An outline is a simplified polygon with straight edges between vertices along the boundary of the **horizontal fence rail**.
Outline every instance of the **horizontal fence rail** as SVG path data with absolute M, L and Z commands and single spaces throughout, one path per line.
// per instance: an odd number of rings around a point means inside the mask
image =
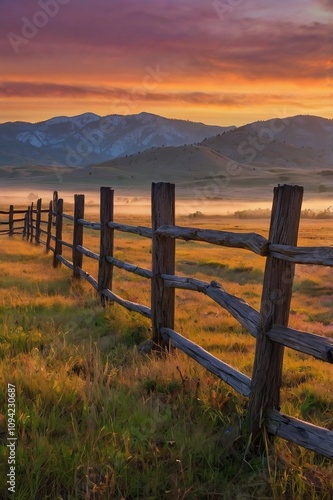
M 152 323 L 152 338 L 155 350 L 167 349 L 173 346 L 181 350 L 243 395 L 250 398 L 250 415 L 252 435 L 262 440 L 264 427 L 272 437 L 276 435 L 333 459 L 333 432 L 278 412 L 282 371 L 283 349 L 288 347 L 325 362 L 333 364 L 333 340 L 322 336 L 293 329 L 287 327 L 295 264 L 333 266 L 333 247 L 297 247 L 298 228 L 303 190 L 296 186 L 281 186 L 275 188 L 269 239 L 255 233 L 241 233 L 176 226 L 175 221 L 175 202 L 174 185 L 167 183 L 152 184 L 152 227 L 134 226 L 118 223 L 113 220 L 113 189 L 105 187 L 101 188 L 100 222 L 87 221 L 84 217 L 84 195 L 74 195 L 74 215 L 63 213 L 63 202 L 56 191 L 47 209 L 42 209 L 42 200 L 38 200 L 35 208 L 33 203 L 25 210 L 17 210 L 11 205 L 8 211 L 1 211 L 0 215 L 8 216 L 8 220 L 0 222 L 1 226 L 8 225 L 8 229 L 0 230 L 0 235 L 21 234 L 29 241 L 45 245 L 47 251 L 53 251 L 53 267 L 63 264 L 72 271 L 74 279 L 84 278 L 98 293 L 103 304 L 115 302 L 125 308 L 151 319 Z M 255 362 L 251 379 L 174 330 L 175 289 L 189 290 L 204 294 L 232 315 L 256 340 Z M 262 301 L 260 311 L 255 310 L 244 300 L 227 292 L 222 284 L 215 281 L 207 282 L 175 274 L 175 239 L 188 241 L 192 240 L 221 246 L 248 250 L 266 258 Z M 114 231 L 124 232 L 152 239 L 152 269 L 146 269 L 114 257 Z M 113 291 L 113 271 L 115 267 L 151 280 L 151 307 L 122 298 Z M 83 247 L 83 229 L 100 231 L 100 251 L 96 252 Z M 92 276 L 82 268 L 83 256 L 98 262 L 98 279 Z M 63 237 L 64 222 L 72 228 L 73 238 L 70 243 Z M 72 256 L 71 262 L 62 255 L 63 247 L 70 249 Z M 23 221 L 25 226 L 14 226 Z M 25 214 L 16 220 L 16 214 Z M 41 217 L 47 213 L 47 218 Z
M 187 354 L 198 362 L 203 366 L 227 383 L 240 394 L 249 397 L 251 392 L 251 379 L 209 353 L 204 349 L 175 331 L 167 328 L 162 328 L 161 332 L 165 339 L 167 341 L 171 340 L 173 345 Z
M 267 412 L 266 424 L 268 432 L 283 438 L 329 458 L 332 458 L 333 437 L 333 431 L 331 431 L 283 414 L 273 409 Z
M 134 226 L 121 224 L 111 221 L 107 224 L 110 228 L 115 229 L 119 231 L 126 232 L 139 235 L 144 237 L 151 238 L 153 234 L 152 229 L 146 227 L 138 226 Z
M 328 246 L 318 247 L 299 247 L 275 244 L 269 244 L 269 251 L 272 256 L 276 258 L 300 264 L 310 264 L 328 266 L 333 266 L 333 248 Z
M 194 228 L 186 228 L 178 226 L 161 226 L 156 232 L 156 234 L 173 238 L 189 241 L 189 240 L 200 241 L 227 247 L 248 249 L 259 255 L 267 255 L 268 241 L 263 237 L 255 233 L 250 233 L 246 234 L 220 231 L 205 230 Z
M 121 269 L 123 269 L 129 272 L 131 272 L 142 277 L 151 279 L 152 277 L 152 271 L 123 261 L 117 259 L 113 257 L 107 256 L 106 259 L 109 263 Z
M 208 283 L 191 278 L 165 275 L 161 275 L 167 287 L 191 290 L 201 292 L 208 296 L 225 309 L 245 328 L 254 336 L 256 336 L 259 325 L 259 313 L 243 300 L 226 292 L 222 286 L 215 281 Z

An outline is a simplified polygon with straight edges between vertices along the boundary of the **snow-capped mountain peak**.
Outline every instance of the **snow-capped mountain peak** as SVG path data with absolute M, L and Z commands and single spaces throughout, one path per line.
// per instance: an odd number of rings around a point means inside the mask
M 213 126 L 182 120 L 173 120 L 149 113 L 143 112 L 136 115 L 110 115 L 103 117 L 93 113 L 86 113 L 71 117 L 63 116 L 55 117 L 39 123 L 28 123 L 20 122 L 0 124 L 0 165 L 20 165 L 25 164 L 46 165 L 56 163 L 72 167 L 83 166 L 112 159 L 119 156 L 130 155 L 152 147 L 167 146 L 176 146 L 200 142 L 204 139 L 236 127 L 223 127 Z

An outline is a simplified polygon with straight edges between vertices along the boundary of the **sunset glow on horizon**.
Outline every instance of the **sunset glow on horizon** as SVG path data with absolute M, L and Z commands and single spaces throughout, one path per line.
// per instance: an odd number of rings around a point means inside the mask
M 177 118 L 219 125 L 239 125 L 258 120 L 302 114 L 317 115 L 333 119 L 332 101 L 333 93 L 333 0 L 303 0 L 272 2 L 265 0 L 182 0 L 147 0 L 141 3 L 130 0 L 95 0 L 20 0 L 13 2 L 6 0 L 2 2 L 0 55 L 1 63 L 0 96 L 0 122 L 23 120 L 35 122 L 61 115 L 71 116 L 91 111 L 102 116 L 113 114 L 133 114 L 145 111 L 171 118 Z

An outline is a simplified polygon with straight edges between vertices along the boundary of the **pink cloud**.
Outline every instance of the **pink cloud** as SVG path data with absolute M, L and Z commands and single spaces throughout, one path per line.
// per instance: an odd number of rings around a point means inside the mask
M 311 18 L 310 9 L 304 9 L 304 0 L 269 2 L 265 0 L 245 0 L 241 2 L 232 2 L 197 0 L 145 0 L 141 2 L 130 0 L 29 0 L 2 0 L 4 14 L 0 20 L 0 62 L 4 81 L 0 86 L 0 95 L 11 99 L 49 96 L 82 100 L 117 100 L 126 101 L 133 98 L 140 102 L 169 102 L 211 106 L 241 106 L 246 102 L 256 103 L 261 90 L 265 95 L 265 102 L 276 102 L 280 97 L 269 92 L 271 82 L 293 83 L 301 87 L 305 81 L 317 86 L 329 80 L 329 62 L 333 60 L 332 23 L 326 9 L 332 7 L 332 0 L 310 0 L 306 7 L 316 7 L 316 22 Z M 36 34 L 20 44 L 16 54 L 8 36 L 10 32 L 22 37 L 24 23 L 36 21 L 47 1 L 56 6 L 56 15 L 49 15 L 46 24 L 38 29 Z M 237 94 L 231 92 L 234 81 L 243 83 L 245 92 Z M 150 73 L 159 69 L 164 77 L 152 80 Z M 230 7 L 223 16 L 216 7 L 224 4 Z M 295 97 L 285 93 L 283 99 L 296 102 Z
M 329 10 L 333 10 L 333 0 L 319 0 L 319 3 L 325 8 Z
M 135 103 L 165 103 L 188 104 L 196 106 L 232 107 L 239 108 L 245 105 L 251 105 L 266 104 L 275 105 L 279 104 L 281 97 L 279 93 L 248 93 L 226 92 L 216 93 L 194 92 L 151 92 L 126 90 L 119 88 L 113 88 L 97 87 L 81 85 L 72 85 L 56 84 L 48 82 L 39 83 L 23 82 L 0 82 L 0 97 L 11 99 L 34 98 L 43 99 L 52 98 L 73 99 L 71 98 L 84 99 L 92 99 L 97 98 L 114 103 L 123 104 L 130 102 Z M 294 105 L 302 105 L 294 94 L 285 95 L 285 100 Z M 332 98 L 332 96 L 327 96 L 327 98 Z

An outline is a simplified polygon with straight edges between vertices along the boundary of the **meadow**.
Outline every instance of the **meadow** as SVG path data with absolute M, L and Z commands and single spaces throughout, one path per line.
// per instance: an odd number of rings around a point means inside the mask
M 8 382 L 16 387 L 16 499 L 254 499 L 331 499 L 333 495 L 333 461 L 277 438 L 274 450 L 269 444 L 261 456 L 253 454 L 246 420 L 247 400 L 185 355 L 176 350 L 163 359 L 153 354 L 142 354 L 139 347 L 151 336 L 149 321 L 114 304 L 103 308 L 91 287 L 84 281 L 72 281 L 68 268 L 52 269 L 52 254 L 46 255 L 44 247 L 22 241 L 21 236 L 0 238 L 0 315 L 2 327 L 0 333 L 0 490 L 4 498 L 7 487 L 6 406 Z M 177 290 L 176 295 L 176 330 L 250 377 L 254 356 L 254 339 L 226 312 L 208 298 L 194 292 Z M 243 298 L 253 307 L 259 309 L 265 259 L 244 250 L 232 250 L 203 243 L 178 241 L 176 268 L 178 274 L 221 283 L 227 291 Z M 280 411 L 333 430 L 332 366 L 286 348 Z M 297 266 L 289 326 L 333 338 L 332 269 L 320 266 Z M 245 220 L 179 216 L 178 225 L 259 233 L 267 237 L 269 219 Z M 115 257 L 147 268 L 151 267 L 151 240 L 116 232 Z M 121 297 L 150 306 L 149 281 L 115 268 L 113 289 Z M 328 220 L 302 220 L 299 245 L 330 245 L 333 238 L 332 223 Z M 84 230 L 84 246 L 95 251 L 99 250 L 98 232 Z M 136 225 L 151 225 L 145 216 L 118 216 L 118 221 Z M 83 268 L 96 277 L 98 263 L 84 257 Z M 71 242 L 71 228 L 66 223 L 63 238 Z M 63 255 L 71 260 L 70 252 L 65 249 Z

